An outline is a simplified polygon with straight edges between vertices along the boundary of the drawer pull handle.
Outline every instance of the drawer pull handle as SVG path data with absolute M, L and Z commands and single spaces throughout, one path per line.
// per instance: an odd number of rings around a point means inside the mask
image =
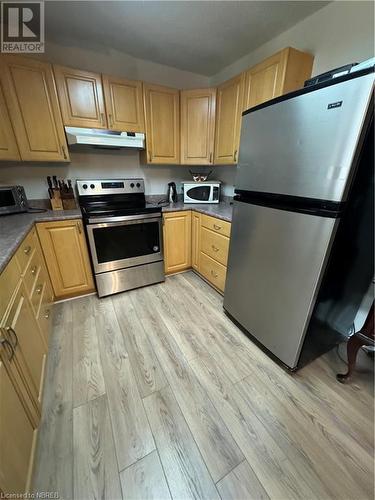
M 48 310 L 50 309 L 46 310 L 44 317 L 45 319 L 49 319 L 50 315 L 50 310 Z
M 34 275 L 35 275 L 37 268 L 37 267 L 38 266 L 34 265 L 31 270 L 31 274 Z
M 40 295 L 42 291 L 43 287 L 43 286 L 41 283 L 36 289 L 36 293 Z
M 0 345 L 3 345 L 4 347 L 8 352 L 8 361 L 10 361 L 13 359 L 14 355 L 14 349 L 11 343 L 5 338 L 1 336 L 0 339 Z
M 219 251 L 219 248 L 214 245 L 212 245 L 213 252 L 214 251 L 216 252 Z
M 18 339 L 17 335 L 15 331 L 12 327 L 8 326 L 4 329 L 6 329 L 7 333 L 13 337 L 13 339 L 12 346 L 14 350 L 15 350 L 18 344 Z
M 212 269 L 211 271 L 211 275 L 215 278 L 219 277 L 218 276 L 217 272 L 216 274 Z
M 219 230 L 223 227 L 216 224 L 213 224 L 214 229 L 217 230 Z
M 24 248 L 24 251 L 25 255 L 29 255 L 31 251 L 32 247 L 31 249 L 31 246 L 28 246 Z

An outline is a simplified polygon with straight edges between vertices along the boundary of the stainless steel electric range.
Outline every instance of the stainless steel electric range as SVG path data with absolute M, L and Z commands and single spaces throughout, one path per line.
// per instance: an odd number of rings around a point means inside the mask
M 82 215 L 90 250 L 92 264 L 94 271 L 99 297 L 163 281 L 165 277 L 164 273 L 161 207 L 146 204 L 143 179 L 117 179 L 77 180 L 77 187 Z

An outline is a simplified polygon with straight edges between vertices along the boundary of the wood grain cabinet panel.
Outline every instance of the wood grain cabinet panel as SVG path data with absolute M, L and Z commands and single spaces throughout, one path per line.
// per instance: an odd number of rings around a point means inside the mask
M 1 55 L 0 60 L 0 78 L 9 112 L 13 126 L 22 160 L 35 161 L 70 161 L 53 77 L 52 67 L 50 64 L 18 56 Z
M 199 271 L 200 245 L 200 234 L 201 214 L 192 210 L 191 219 L 191 232 L 192 230 L 191 245 L 192 267 L 197 271 Z
M 146 155 L 145 162 L 152 164 L 178 164 L 180 159 L 180 144 L 179 91 L 174 89 L 157 85 L 144 84 L 144 94 L 146 129 Z
M 167 213 L 163 215 L 164 254 L 165 272 L 170 273 L 178 272 L 187 269 L 191 267 L 191 210 L 187 211 L 183 211 Z
M 0 490 L 5 494 L 23 494 L 28 492 L 32 469 L 33 453 L 35 439 L 35 429 L 29 419 L 21 400 L 1 358 L 0 352 Z
M 53 66 L 64 125 L 76 127 L 99 128 L 107 128 L 107 124 L 102 83 L 101 74 L 74 69 L 57 65 Z
M 19 160 L 21 159 L 13 127 L 11 122 L 2 87 L 0 82 L 0 160 Z
M 201 165 L 213 163 L 213 150 L 214 144 L 215 122 L 216 89 L 203 89 L 185 90 L 180 92 L 181 112 L 181 163 L 186 164 Z
M 244 106 L 244 109 L 248 109 L 276 97 L 299 88 L 303 87 L 304 81 L 310 77 L 313 63 L 313 56 L 289 47 L 277 53 L 251 68 L 246 72 Z
M 203 252 L 201 252 L 200 259 L 200 273 L 211 283 L 220 291 L 224 291 L 225 286 L 226 274 L 226 267 L 210 257 Z
M 205 253 L 212 258 L 225 266 L 227 265 L 229 246 L 229 238 L 205 228 L 206 227 L 201 227 L 201 250 Z
M 103 75 L 103 84 L 107 114 L 108 125 L 111 130 L 134 132 L 145 132 L 144 114 L 142 94 L 142 82 L 129 80 L 106 75 Z
M 67 220 L 42 223 L 37 223 L 37 230 L 41 245 L 56 298 L 78 295 L 90 292 L 94 290 L 94 286 L 88 251 L 81 220 Z
M 240 136 L 241 120 L 241 116 L 243 104 L 243 97 L 245 74 L 241 74 L 220 85 L 217 89 L 216 116 L 215 141 L 215 147 L 214 164 L 236 164 L 238 160 L 238 153 Z

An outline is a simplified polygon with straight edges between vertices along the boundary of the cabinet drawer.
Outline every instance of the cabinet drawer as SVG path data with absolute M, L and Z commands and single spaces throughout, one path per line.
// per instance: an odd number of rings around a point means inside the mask
M 13 294 L 17 286 L 20 279 L 20 272 L 17 263 L 14 257 L 7 265 L 6 267 L 0 275 L 0 291 L 1 289 L 0 298 L 0 320 L 4 315 Z
M 228 257 L 229 242 L 229 238 L 220 234 L 214 232 L 202 226 L 201 231 L 201 250 L 206 254 L 225 266 L 226 266 Z
M 31 296 L 33 290 L 35 286 L 35 283 L 40 273 L 41 267 L 41 257 L 38 251 L 34 249 L 34 252 L 26 269 L 23 279 L 29 296 Z
M 201 219 L 201 225 L 215 232 L 223 235 L 228 237 L 230 236 L 231 224 L 228 222 L 221 220 L 217 218 L 202 214 Z
M 48 285 L 44 269 L 40 268 L 36 279 L 35 284 L 30 297 L 31 303 L 36 317 L 38 315 L 40 306 L 42 302 L 43 295 Z
M 23 275 L 33 255 L 35 249 L 38 243 L 35 228 L 33 228 L 28 234 L 23 241 L 18 249 L 16 253 L 16 259 L 20 269 L 21 274 Z
M 45 343 L 48 347 L 48 342 L 49 336 L 52 326 L 52 292 L 50 286 L 47 281 L 43 291 L 41 302 L 37 319 Z
M 209 257 L 205 253 L 201 252 L 200 257 L 200 273 L 217 288 L 222 291 L 224 291 L 226 275 L 226 267 Z

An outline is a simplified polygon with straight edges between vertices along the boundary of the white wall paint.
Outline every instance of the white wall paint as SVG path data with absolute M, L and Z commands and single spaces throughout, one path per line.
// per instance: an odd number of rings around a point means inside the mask
M 236 75 L 285 47 L 290 46 L 311 53 L 315 56 L 313 70 L 314 76 L 330 69 L 352 62 L 358 62 L 374 56 L 374 3 L 369 1 L 342 1 L 338 0 L 331 3 L 298 23 L 294 26 L 225 68 L 210 79 L 211 85 L 216 85 Z
M 46 45 L 46 52 L 38 57 L 50 62 L 77 68 L 138 80 L 179 88 L 196 88 L 209 86 L 209 78 L 205 76 L 167 66 L 136 58 L 125 53 L 112 49 L 104 50 L 101 48 L 91 50 L 70 46 L 59 45 L 49 42 Z
M 145 179 L 146 194 L 162 194 L 167 192 L 167 182 L 176 181 L 179 193 L 182 181 L 192 180 L 187 166 L 162 166 L 154 165 L 150 166 L 140 164 L 138 151 L 130 150 L 94 150 L 89 149 L 81 152 L 70 152 L 71 163 L 62 165 L 54 163 L 45 164 L 27 163 L 29 164 L 18 163 L 0 164 L 0 184 L 19 184 L 24 186 L 28 199 L 39 199 L 48 197 L 46 175 L 55 175 L 62 178 L 75 180 L 81 178 L 90 178 L 141 177 Z M 212 178 L 220 180 L 224 183 L 223 192 L 226 196 L 231 196 L 233 192 L 233 176 L 236 169 L 233 165 L 213 168 Z M 191 167 L 191 171 L 199 171 L 206 172 L 212 169 L 208 167 Z

